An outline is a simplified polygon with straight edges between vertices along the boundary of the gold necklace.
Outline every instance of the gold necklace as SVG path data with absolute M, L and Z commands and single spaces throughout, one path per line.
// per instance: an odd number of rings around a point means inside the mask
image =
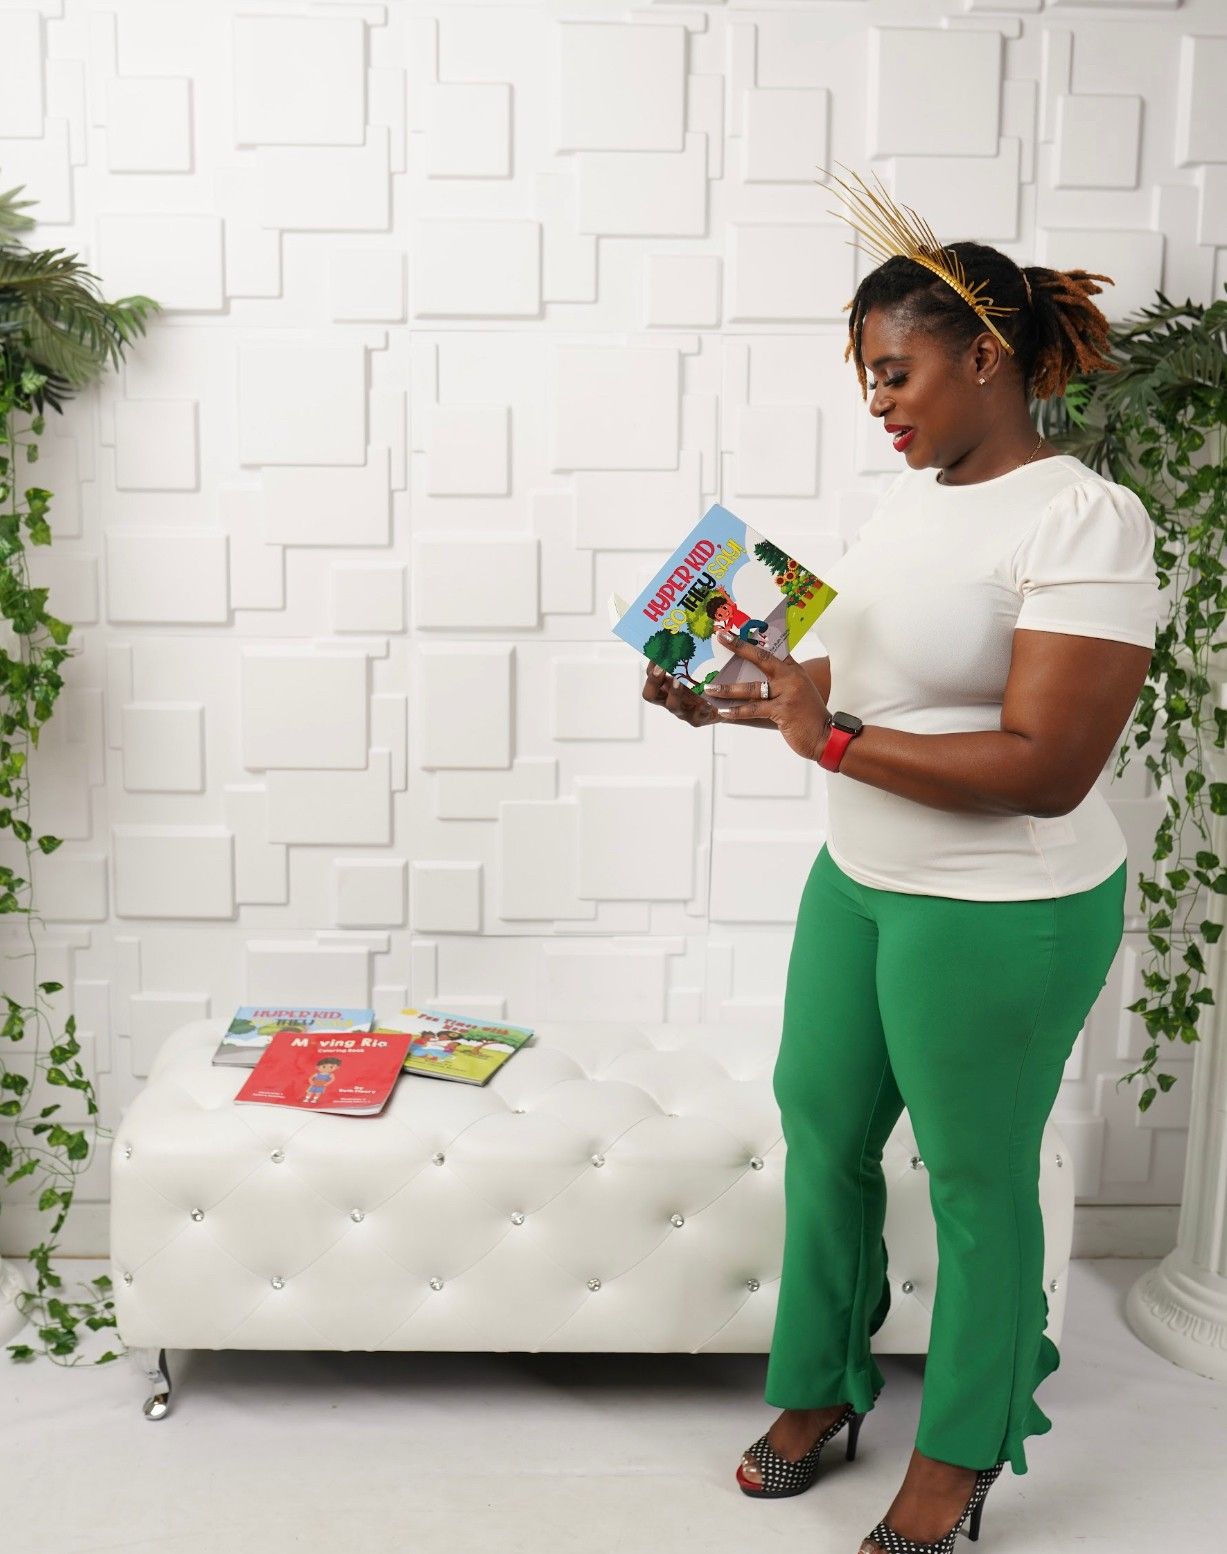
M 1041 433 L 1037 440 L 1036 446 L 1028 456 L 1018 464 L 1015 468 L 1021 468 L 1031 461 L 1041 449 L 1044 441 L 1044 435 Z M 943 479 L 944 471 L 939 469 L 937 480 L 941 483 L 945 483 Z

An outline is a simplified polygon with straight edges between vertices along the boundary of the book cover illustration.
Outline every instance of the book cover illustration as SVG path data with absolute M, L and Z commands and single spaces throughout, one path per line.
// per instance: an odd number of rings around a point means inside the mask
M 273 1034 L 235 1097 L 236 1102 L 283 1106 L 342 1115 L 373 1115 L 382 1110 L 403 1069 L 404 1060 L 413 1038 L 410 1033 L 385 1030 L 307 1033 L 283 1028 Z
M 627 607 L 614 595 L 611 611 L 613 632 L 678 681 L 700 694 L 712 681 L 727 684 L 762 675 L 716 639 L 721 628 L 782 658 L 794 648 L 836 596 L 836 589 L 718 503 L 707 511 L 640 595 Z
M 406 1072 L 482 1085 L 516 1052 L 531 1040 L 534 1031 L 530 1028 L 471 1019 L 442 1012 L 410 1008 L 402 1010 L 396 1026 L 411 1032 L 412 1042 L 403 1065 Z
M 213 1065 L 254 1067 L 273 1035 L 280 1030 L 292 1030 L 300 1033 L 321 1032 L 369 1031 L 374 1023 L 374 1009 L 268 1006 L 241 1006 L 235 1014 L 212 1059 Z

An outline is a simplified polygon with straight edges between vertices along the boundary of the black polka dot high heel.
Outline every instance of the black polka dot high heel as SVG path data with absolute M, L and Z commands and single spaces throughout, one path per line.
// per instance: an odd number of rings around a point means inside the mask
M 843 1412 L 817 1439 L 804 1456 L 794 1462 L 784 1458 L 771 1446 L 767 1433 L 760 1437 L 746 1452 L 762 1475 L 762 1484 L 757 1484 L 743 1477 L 739 1464 L 736 1480 L 745 1495 L 760 1498 L 782 1498 L 802 1493 L 812 1485 L 817 1475 L 821 1453 L 824 1447 L 846 1424 L 849 1430 L 846 1458 L 854 1461 L 860 1429 L 866 1414 L 857 1412 L 849 1403 Z
M 934 1542 L 917 1542 L 898 1533 L 883 1519 L 876 1525 L 868 1536 L 867 1540 L 888 1554 L 952 1554 L 956 1546 L 956 1537 L 969 1515 L 971 1519 L 968 1534 L 971 1541 L 978 1540 L 984 1500 L 990 1488 L 1005 1466 L 1003 1461 L 990 1468 L 977 1471 L 976 1479 L 968 1502 L 955 1525 L 940 1539 Z

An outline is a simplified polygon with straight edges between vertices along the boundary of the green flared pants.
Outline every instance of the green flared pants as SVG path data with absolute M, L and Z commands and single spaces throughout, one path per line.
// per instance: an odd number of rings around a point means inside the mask
M 781 1409 L 822 1408 L 846 1401 L 868 1412 L 884 1379 L 869 1345 L 891 1308 L 884 1229 L 887 1190 L 881 1164 L 884 1145 L 906 1105 L 928 1179 L 940 1261 L 932 1313 L 916 1447 L 927 1456 L 973 1469 L 1008 1461 L 1017 1475 L 1028 1472 L 1023 1439 L 1052 1429 L 1032 1395 L 1061 1359 L 1045 1330 L 1049 1307 L 1043 1284 L 1044 1234 L 1038 1191 L 1041 1138 L 1075 1040 L 1105 982 L 1122 937 L 1126 863 L 1101 884 L 1077 894 L 1032 900 L 981 901 L 889 891 L 861 885 L 837 866 L 824 844 L 804 886 L 789 963 L 781 1040 L 773 1081 L 785 1138 L 786 1245 L 764 1401 Z

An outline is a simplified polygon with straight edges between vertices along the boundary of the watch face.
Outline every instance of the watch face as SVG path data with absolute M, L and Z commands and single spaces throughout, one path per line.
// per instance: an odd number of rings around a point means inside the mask
M 862 720 L 854 715 L 840 711 L 832 714 L 834 726 L 854 735 L 859 733 L 863 726 Z

